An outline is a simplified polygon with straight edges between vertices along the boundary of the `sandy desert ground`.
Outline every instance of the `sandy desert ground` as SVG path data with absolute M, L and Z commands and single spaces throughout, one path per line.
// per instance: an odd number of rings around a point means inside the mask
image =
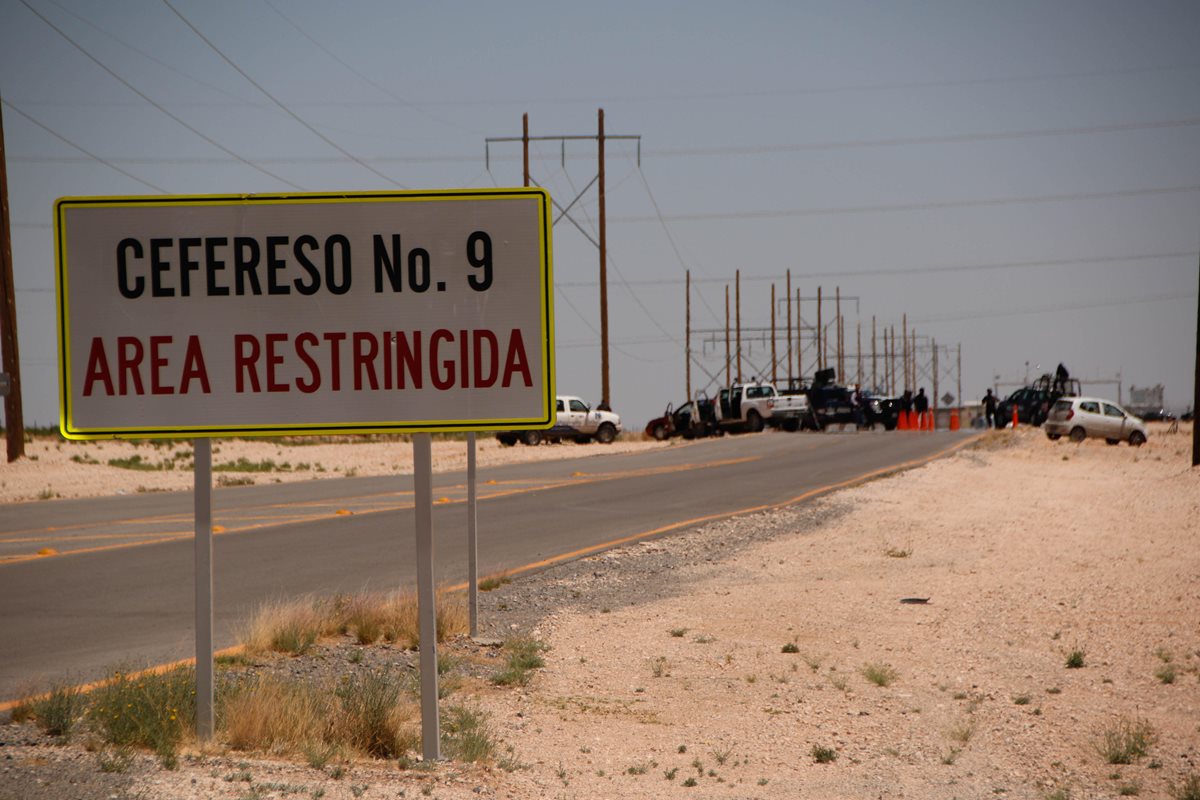
M 549 646 L 546 665 L 523 690 L 475 686 L 467 701 L 488 715 L 493 735 L 521 766 L 443 764 L 431 770 L 398 771 L 393 764 L 356 762 L 340 780 L 301 763 L 217 750 L 196 754 L 168 772 L 147 755 L 120 776 L 100 775 L 93 753 L 24 742 L 9 725 L 0 757 L 0 797 L 280 798 L 284 797 L 595 798 L 1023 798 L 1196 797 L 1185 788 L 1200 789 L 1200 469 L 1190 467 L 1190 429 L 1171 434 L 1156 426 L 1145 448 L 1048 441 L 1037 429 L 990 433 L 969 448 L 915 469 L 787 509 L 717 522 L 681 535 L 636 544 L 517 580 L 485 596 L 492 626 L 525 628 Z M 1122 725 L 1143 725 L 1151 745 L 1145 755 L 1124 766 L 1106 762 L 1100 743 Z M 49 470 L 39 481 L 61 487 Z

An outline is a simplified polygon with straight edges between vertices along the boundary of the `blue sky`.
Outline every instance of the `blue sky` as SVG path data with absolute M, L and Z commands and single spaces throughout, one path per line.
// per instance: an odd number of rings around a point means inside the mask
M 602 106 L 608 134 L 641 135 L 641 167 L 629 143 L 611 142 L 607 161 L 612 405 L 636 426 L 684 396 L 684 270 L 693 272 L 693 326 L 724 328 L 724 288 L 741 269 L 743 326 L 768 327 L 771 282 L 782 300 L 785 269 L 803 294 L 805 325 L 815 324 L 817 286 L 830 298 L 840 286 L 849 352 L 861 322 L 869 372 L 869 324 L 900 327 L 903 314 L 921 338 L 962 353 L 963 396 L 1063 363 L 1084 380 L 1120 377 L 1123 387 L 1165 384 L 1167 404 L 1183 410 L 1192 398 L 1200 234 L 1200 6 L 1192 2 L 1114 2 L 388 3 L 0 0 L 0 66 L 26 421 L 57 422 L 52 203 L 65 195 L 369 190 L 520 185 L 519 145 L 493 145 L 490 171 L 484 163 L 484 138 L 518 135 L 526 111 L 533 135 L 592 134 Z M 558 391 L 599 400 L 597 252 L 565 219 L 555 228 Z M 532 175 L 565 205 L 595 176 L 594 144 L 535 145 Z M 694 389 L 723 371 L 724 345 L 705 351 L 695 337 Z M 743 370 L 768 372 L 766 344 L 746 337 Z M 580 226 L 594 232 L 597 207 L 594 189 L 572 211 Z M 941 391 L 958 391 L 942 360 Z M 1116 397 L 1116 386 L 1096 384 L 1095 393 Z

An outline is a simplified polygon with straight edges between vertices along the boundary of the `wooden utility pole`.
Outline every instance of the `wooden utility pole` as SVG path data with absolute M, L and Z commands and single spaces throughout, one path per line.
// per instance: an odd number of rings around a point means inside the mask
M 802 367 L 803 342 L 802 335 L 801 300 L 802 299 L 801 290 L 797 287 L 796 294 L 796 343 L 797 347 L 796 354 L 796 378 L 798 382 L 802 381 L 803 376 Z
M 775 284 L 772 282 L 771 289 L 771 378 L 773 385 L 778 383 L 777 370 L 776 331 L 776 317 L 775 304 L 776 300 L 775 291 Z
M 529 132 L 528 113 L 523 113 L 523 128 L 522 141 L 524 186 L 528 187 L 530 183 L 529 146 Z
M 610 398 L 609 348 L 608 319 L 606 221 L 605 147 L 604 118 L 604 109 L 598 109 L 598 146 L 599 162 L 598 166 L 599 232 L 600 315 L 601 333 L 602 405 L 606 409 L 611 407 Z
M 640 135 L 610 135 L 605 132 L 603 109 L 598 109 L 598 134 L 530 136 L 528 132 L 528 114 L 523 115 L 523 129 L 521 137 L 489 137 L 485 139 L 485 164 L 490 171 L 490 149 L 492 144 L 516 142 L 521 142 L 525 181 L 526 187 L 534 183 L 530 175 L 529 146 L 530 141 L 552 141 L 560 143 L 564 149 L 565 161 L 565 141 L 596 141 L 598 146 L 598 172 L 596 178 L 588 183 L 580 194 L 564 207 L 551 199 L 560 212 L 555 222 L 565 219 L 576 227 L 599 251 L 599 264 L 601 348 L 601 403 L 608 405 L 611 401 L 608 323 L 606 194 L 605 151 L 608 140 L 628 140 L 637 142 L 639 167 L 640 163 Z M 599 219 L 598 237 L 594 237 L 569 214 L 570 210 L 594 182 L 598 187 Z
M 0 106 L 0 349 L 2 353 L 2 367 L 9 380 L 9 390 L 4 399 L 7 461 L 11 463 L 24 455 L 24 431 L 14 285 L 12 259 L 11 232 L 11 222 L 7 188 L 6 156 L 3 132 L 2 106 Z
M 1194 377 L 1193 404 L 1192 403 L 1193 416 L 1200 408 L 1200 301 L 1197 305 L 1197 330 L 1196 359 Z M 1193 440 L 1192 467 L 1200 465 L 1200 423 L 1193 418 Z
M 843 357 L 844 349 L 844 339 L 840 306 L 840 286 L 835 286 L 835 323 L 836 345 L 836 352 L 837 380 L 841 383 L 845 382 L 845 373 Z
M 731 376 L 730 372 L 731 368 L 730 333 L 730 313 L 729 288 L 726 284 L 725 291 L 725 349 L 726 353 L 725 384 L 727 386 L 731 385 Z
M 861 320 L 856 322 L 857 339 L 856 354 L 856 383 L 861 390 L 863 381 L 861 335 L 862 331 Z
M 904 390 L 908 391 L 912 389 L 910 381 L 908 351 L 908 342 L 907 323 L 906 312 L 902 317 L 902 362 L 903 370 Z
M 932 347 L 932 370 L 933 374 L 932 381 L 932 388 L 931 407 L 934 413 L 934 418 L 936 421 L 936 413 L 938 406 L 939 383 L 938 376 L 938 353 L 935 339 L 931 339 Z
M 822 317 L 822 287 L 818 285 L 817 300 L 817 319 L 816 334 L 817 356 L 817 370 L 824 369 L 825 363 L 825 356 L 823 343 L 826 337 L 824 335 Z
M 957 401 L 956 405 L 960 412 L 960 417 L 963 406 L 961 372 L 961 343 L 959 343 L 957 347 Z
M 877 393 L 879 389 L 877 370 L 877 362 L 876 319 L 873 314 L 872 319 L 871 339 L 872 345 L 872 391 Z
M 685 369 L 685 384 L 687 401 L 691 401 L 691 371 L 690 366 L 691 360 L 690 337 L 690 270 L 686 270 L 686 292 L 685 315 L 685 340 L 686 344 L 685 351 L 686 360 Z
M 738 383 L 743 383 L 742 365 L 741 324 L 740 309 L 740 269 L 735 271 L 735 302 L 736 324 L 736 374 Z
M 792 371 L 792 327 L 791 322 L 792 318 L 791 313 L 791 288 L 790 267 L 786 274 L 786 302 L 787 306 L 786 313 L 787 320 L 786 349 L 786 360 L 789 383 L 791 385 Z

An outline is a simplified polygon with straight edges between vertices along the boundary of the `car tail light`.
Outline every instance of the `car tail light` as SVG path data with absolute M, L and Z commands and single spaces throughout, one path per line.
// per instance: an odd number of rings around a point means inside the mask
M 1064 421 L 1068 421 L 1072 419 L 1074 415 L 1074 408 L 1069 408 L 1066 415 L 1064 418 Z

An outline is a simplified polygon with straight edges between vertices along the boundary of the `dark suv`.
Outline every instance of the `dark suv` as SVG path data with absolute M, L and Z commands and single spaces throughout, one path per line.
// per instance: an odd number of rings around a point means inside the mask
M 1015 407 L 1019 423 L 1041 426 L 1048 416 L 1050 409 L 1059 398 L 1066 396 L 1071 397 L 1081 395 L 1079 380 L 1068 378 L 1065 373 L 1057 377 L 1046 373 L 1032 384 L 1017 390 L 997 404 L 995 419 L 996 428 L 1004 428 L 1011 423 Z

